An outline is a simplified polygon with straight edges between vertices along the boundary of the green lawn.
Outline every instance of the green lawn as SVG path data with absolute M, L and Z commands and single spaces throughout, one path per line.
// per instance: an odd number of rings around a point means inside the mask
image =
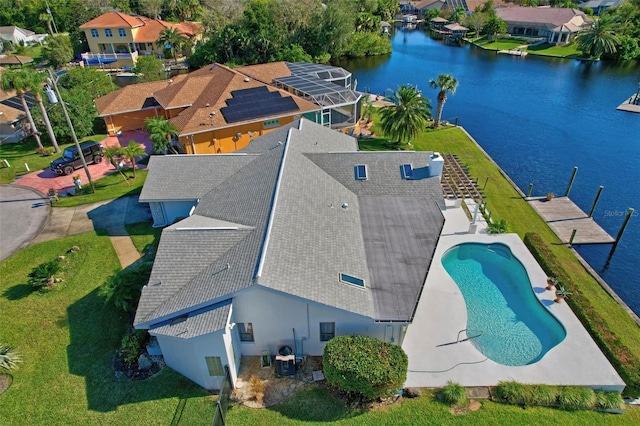
M 573 282 L 580 283 L 580 291 L 589 302 L 594 312 L 593 321 L 598 327 L 598 333 L 617 356 L 612 362 L 627 383 L 627 392 L 631 391 L 637 397 L 640 393 L 640 382 L 638 370 L 640 363 L 640 328 L 631 318 L 601 287 L 579 262 L 571 250 L 561 243 L 554 233 L 502 175 L 491 160 L 487 158 L 479 147 L 470 141 L 464 131 L 458 127 L 439 130 L 429 130 L 421 135 L 413 144 L 416 150 L 429 150 L 444 153 L 455 153 L 464 164 L 468 165 L 472 176 L 477 178 L 482 185 L 489 178 L 485 193 L 485 199 L 494 219 L 507 219 L 510 231 L 519 234 L 522 239 L 526 232 L 535 232 L 539 234 L 571 276 Z M 363 140 L 360 145 L 363 150 L 384 149 L 384 139 Z M 377 134 L 383 134 L 379 126 L 373 125 L 373 131 Z M 623 350 L 619 350 L 620 345 L 632 354 L 630 360 Z M 631 381 L 625 373 L 631 375 Z
M 390 406 L 370 411 L 361 411 L 348 407 L 334 397 L 323 387 L 316 386 L 301 392 L 283 403 L 265 410 L 250 409 L 239 405 L 231 405 L 225 423 L 230 426 L 251 425 L 319 425 L 323 424 L 342 425 L 454 425 L 462 424 L 477 425 L 581 425 L 621 425 L 638 424 L 640 420 L 640 411 L 637 407 L 627 409 L 623 415 L 616 415 L 585 411 L 576 411 L 570 412 L 557 409 L 535 407 L 524 410 L 520 407 L 501 404 L 483 400 L 481 410 L 461 416 L 455 416 L 451 414 L 447 405 L 436 400 L 435 395 L 429 391 L 424 392 L 422 397 L 404 400 Z
M 29 138 L 19 143 L 0 145 L 0 159 L 6 159 L 11 166 L 7 168 L 0 164 L 0 184 L 8 184 L 13 182 L 16 177 L 32 172 L 44 169 L 49 167 L 51 161 L 60 157 L 60 153 L 49 156 L 43 156 L 38 153 L 38 146 L 34 138 Z M 87 136 L 79 141 L 82 142 L 90 140 L 100 141 L 108 136 L 104 134 Z M 73 145 L 73 143 L 68 143 L 60 145 L 61 150 L 69 146 Z M 26 170 L 25 163 L 28 164 L 30 171 Z M 52 150 L 51 146 L 45 145 L 45 148 Z
M 60 197 L 58 202 L 53 203 L 53 207 L 70 207 L 92 203 L 117 198 L 121 196 L 140 193 L 144 184 L 148 172 L 146 169 L 142 170 L 138 169 L 135 173 L 135 180 L 131 169 L 124 169 L 122 173 L 129 178 L 125 180 L 122 174 L 118 173 L 114 173 L 103 177 L 94 181 L 95 193 L 91 193 L 90 187 L 88 183 L 84 183 L 80 195 L 65 197 Z
M 50 242 L 42 243 L 23 250 L 0 263 L 0 342 L 17 347 L 24 361 L 11 373 L 14 377 L 13 385 L 0 396 L 0 424 L 7 425 L 210 425 L 213 417 L 214 399 L 195 384 L 168 368 L 150 379 L 138 382 L 115 378 L 111 365 L 111 360 L 123 334 L 130 324 L 129 316 L 119 312 L 97 295 L 97 289 L 109 275 L 120 269 L 118 261 L 108 237 L 89 233 Z M 60 254 L 66 254 L 62 276 L 65 280 L 53 290 L 44 293 L 32 291 L 27 284 L 27 275 L 36 264 L 56 258 Z M 81 249 L 76 253 L 66 253 L 73 244 Z
M 485 38 L 477 41 L 475 43 L 480 46 L 486 49 L 491 50 L 510 50 L 522 45 L 528 44 L 524 40 L 505 39 L 498 39 L 488 40 Z
M 547 43 L 536 46 L 531 46 L 527 48 L 527 51 L 532 54 L 544 55 L 548 56 L 567 57 L 579 57 L 583 55 L 577 48 L 576 44 L 572 43 L 568 45 L 554 45 Z
M 568 58 L 579 57 L 582 55 L 574 43 L 567 45 L 558 45 L 546 43 L 534 46 L 527 46 L 522 49 L 527 51 L 530 54 Z M 474 40 L 475 44 L 489 50 L 510 50 L 523 45 L 527 45 L 528 41 L 509 38 L 499 38 L 491 40 L 485 38 Z
M 135 247 L 141 253 L 146 253 L 150 247 L 157 247 L 162 232 L 162 228 L 153 228 L 151 222 L 143 222 L 140 223 L 125 225 Z

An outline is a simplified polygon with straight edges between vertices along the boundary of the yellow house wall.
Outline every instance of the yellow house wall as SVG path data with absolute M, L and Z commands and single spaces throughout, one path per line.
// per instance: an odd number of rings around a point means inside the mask
M 127 131 L 131 130 L 142 129 L 144 126 L 145 119 L 149 117 L 159 116 L 163 114 L 162 110 L 152 109 L 148 109 L 148 110 L 129 112 L 117 115 L 108 116 L 104 117 L 105 122 L 108 133 L 113 136 L 119 131 Z
M 237 126 L 229 128 L 221 129 L 180 137 L 180 142 L 186 154 L 201 154 L 230 153 L 241 149 L 247 146 L 252 139 L 278 129 L 278 127 L 267 129 L 263 129 L 263 122 L 256 122 Z M 295 119 L 293 116 L 280 118 L 280 127 L 290 123 Z M 242 134 L 241 138 L 235 139 L 238 133 Z M 248 134 L 249 131 L 254 132 L 252 138 Z

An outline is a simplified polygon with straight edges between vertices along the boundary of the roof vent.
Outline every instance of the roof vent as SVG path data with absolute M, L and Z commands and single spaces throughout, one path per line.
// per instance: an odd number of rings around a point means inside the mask
M 244 82 L 250 82 L 250 78 L 249 77 L 245 77 L 244 80 Z
M 209 107 L 210 105 L 211 104 L 207 102 L 205 105 L 205 107 Z
M 342 204 L 342 208 L 346 210 L 349 207 L 347 203 L 346 202 Z

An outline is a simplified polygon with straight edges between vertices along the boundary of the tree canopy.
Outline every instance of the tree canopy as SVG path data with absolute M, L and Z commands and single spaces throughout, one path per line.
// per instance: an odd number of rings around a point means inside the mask
M 426 126 L 427 120 L 431 118 L 431 105 L 428 98 L 422 97 L 421 92 L 415 86 L 407 85 L 400 85 L 396 92 L 389 93 L 384 99 L 394 105 L 385 106 L 380 109 L 382 130 L 392 141 L 396 148 L 400 148 L 407 144 L 419 134 Z

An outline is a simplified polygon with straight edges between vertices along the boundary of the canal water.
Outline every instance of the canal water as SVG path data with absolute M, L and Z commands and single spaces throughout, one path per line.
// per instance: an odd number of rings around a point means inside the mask
M 552 191 L 559 196 L 565 193 L 574 165 L 579 169 L 569 197 L 588 213 L 600 185 L 605 186 L 594 214 L 595 220 L 614 237 L 622 224 L 626 210 L 631 207 L 636 209 L 611 261 L 606 264 L 611 245 L 580 246 L 577 250 L 635 312 L 640 315 L 640 114 L 618 111 L 616 107 L 638 91 L 640 80 L 640 63 L 624 64 L 586 63 L 573 60 L 500 55 L 471 46 L 453 47 L 432 39 L 419 29 L 412 31 L 397 30 L 392 36 L 393 52 L 388 56 L 347 61 L 338 64 L 353 73 L 359 89 L 383 95 L 387 89 L 395 89 L 402 84 L 417 85 L 430 100 L 435 109 L 437 91 L 428 87 L 428 80 L 446 72 L 460 81 L 456 94 L 447 98 L 442 118 L 453 122 L 456 118 L 526 194 L 530 183 L 534 184 L 532 195 L 540 196 Z

